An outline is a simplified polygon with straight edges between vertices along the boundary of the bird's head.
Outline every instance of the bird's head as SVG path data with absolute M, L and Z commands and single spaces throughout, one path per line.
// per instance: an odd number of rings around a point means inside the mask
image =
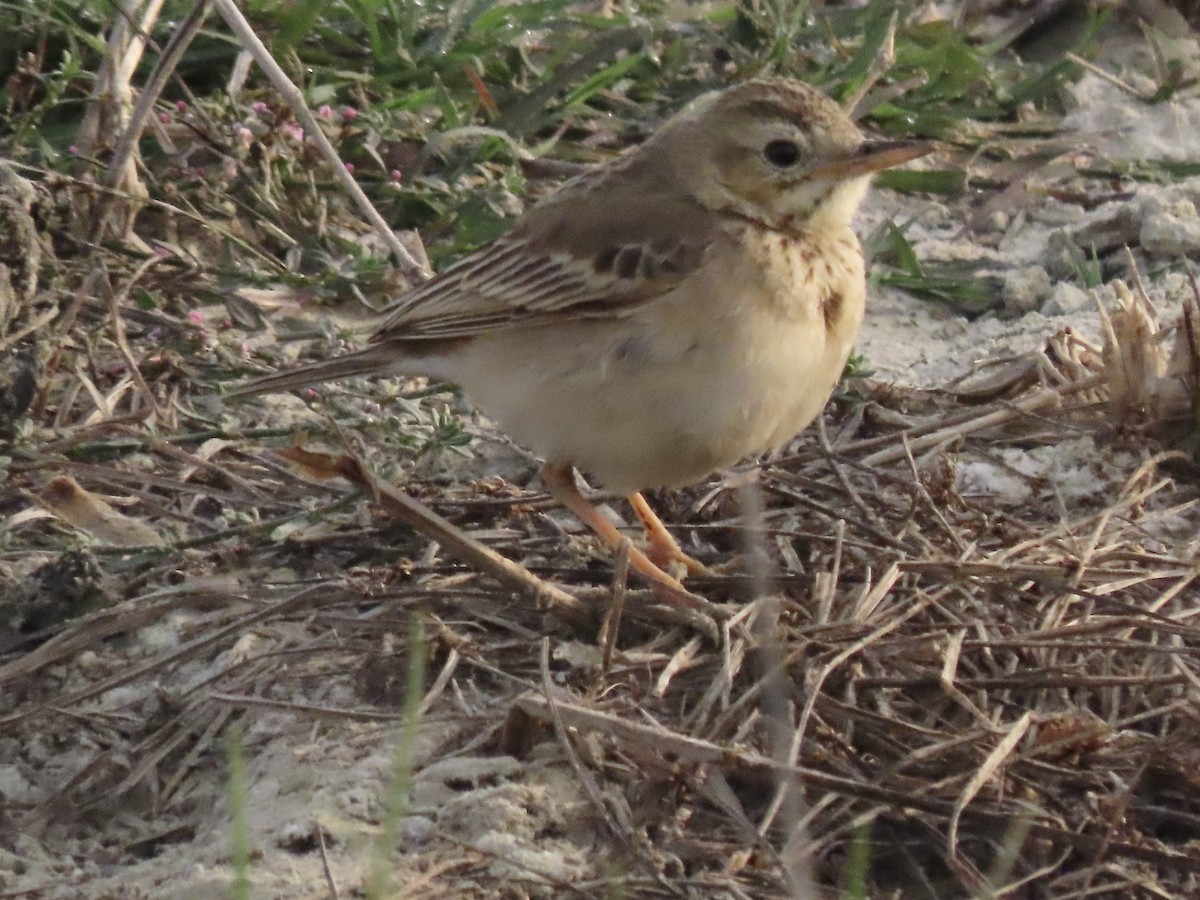
M 701 203 L 784 231 L 803 231 L 847 225 L 862 199 L 871 173 L 923 156 L 933 148 L 924 143 L 868 140 L 836 102 L 805 84 L 784 79 L 754 80 L 695 100 L 666 124 L 656 137 L 660 150 L 668 154 L 687 187 Z

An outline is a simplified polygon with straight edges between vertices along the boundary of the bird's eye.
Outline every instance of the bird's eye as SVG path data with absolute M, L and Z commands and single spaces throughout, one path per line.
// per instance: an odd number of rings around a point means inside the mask
M 793 141 L 779 139 L 770 141 L 765 145 L 763 153 L 768 162 L 779 168 L 788 168 L 795 164 L 799 157 L 799 149 Z

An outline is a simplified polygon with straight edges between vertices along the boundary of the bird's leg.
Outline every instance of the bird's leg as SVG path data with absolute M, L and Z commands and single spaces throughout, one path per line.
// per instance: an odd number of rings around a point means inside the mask
M 576 485 L 572 466 L 547 463 L 541 469 L 541 477 L 552 497 L 594 531 L 615 552 L 623 539 L 622 534 L 596 507 L 581 494 Z M 633 569 L 657 584 L 663 585 L 673 591 L 687 593 L 681 582 L 665 572 L 641 551 L 630 547 L 630 564 Z M 659 527 L 666 532 L 660 522 Z
M 685 553 L 640 492 L 634 492 L 626 497 L 643 526 L 648 546 L 648 558 L 664 570 L 671 571 L 679 567 L 683 569 L 686 575 L 702 574 L 708 571 L 704 564 Z

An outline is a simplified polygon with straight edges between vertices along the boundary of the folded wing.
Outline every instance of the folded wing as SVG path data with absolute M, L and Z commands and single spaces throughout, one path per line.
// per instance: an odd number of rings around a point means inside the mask
M 642 193 L 600 189 L 586 176 L 555 194 L 549 201 L 531 209 L 512 232 L 463 259 L 402 298 L 388 313 L 373 342 L 402 342 L 462 338 L 497 329 L 523 327 L 578 318 L 620 316 L 671 291 L 682 279 L 697 269 L 721 233 L 712 214 L 693 203 L 653 190 Z

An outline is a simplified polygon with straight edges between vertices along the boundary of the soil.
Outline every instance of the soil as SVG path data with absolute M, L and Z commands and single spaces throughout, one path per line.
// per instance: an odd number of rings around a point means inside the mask
M 232 886 L 233 809 L 243 809 L 253 852 L 248 871 L 254 897 L 358 897 L 371 872 L 396 758 L 408 656 L 403 635 L 422 590 L 476 590 L 472 576 L 449 563 L 436 545 L 376 520 L 364 503 L 354 512 L 369 539 L 391 543 L 392 567 L 367 565 L 361 548 L 315 521 L 275 536 L 275 555 L 198 546 L 180 552 L 175 583 L 146 589 L 125 579 L 121 554 L 80 547 L 68 559 L 48 554 L 8 563 L 6 583 L 21 586 L 23 620 L 10 612 L 0 677 L 6 696 L 0 711 L 0 896 L 40 898 L 225 898 Z M 876 283 L 859 346 L 877 383 L 899 390 L 947 388 L 982 365 L 1036 351 L 1064 327 L 1097 344 L 1104 337 L 1095 304 L 1115 304 L 1114 276 L 1130 280 L 1133 257 L 1162 322 L 1172 322 L 1192 290 L 1182 258 L 1200 256 L 1200 177 L 1157 184 L 1115 177 L 1098 197 L 1095 181 L 1076 173 L 1096 160 L 1196 160 L 1200 99 L 1194 93 L 1153 105 L 1094 73 L 1069 87 L 1075 101 L 1052 152 L 984 206 L 973 196 L 947 200 L 875 190 L 860 217 L 864 236 L 889 219 L 902 225 L 920 261 L 951 264 L 994 287 L 995 308 L 977 316 Z M 388 869 L 398 896 L 560 897 L 610 895 L 604 881 L 620 863 L 598 809 L 636 823 L 677 790 L 666 773 L 615 799 L 612 785 L 592 783 L 547 726 L 517 717 L 514 704 L 539 678 L 544 622 L 523 598 L 480 591 L 473 618 L 465 602 L 430 635 L 429 678 L 454 673 L 431 691 L 410 758 L 415 772 Z M 1051 484 L 1064 514 L 1120 493 L 1147 457 L 1137 447 L 1066 431 L 1058 445 L 1007 446 L 955 466 L 949 490 L 1008 510 L 1030 502 L 1032 484 Z M 500 501 L 527 482 L 534 462 L 477 419 L 470 459 L 451 453 L 428 465 L 425 492 L 492 489 Z M 601 663 L 593 633 L 556 633 L 547 671 L 562 687 Z M 1149 48 L 1131 34 L 1096 64 L 1120 70 L 1129 88 L 1148 90 Z M 696 865 L 682 849 L 660 855 L 658 879 L 691 896 L 736 896 L 685 877 Z M 334 576 L 312 612 L 247 622 L 245 616 L 294 597 L 300 583 Z M 524 522 L 476 506 L 475 537 L 519 546 Z M 226 760 L 228 725 L 240 722 L 246 799 L 235 801 Z M 508 672 L 471 657 L 491 621 L 504 633 L 497 658 L 516 661 Z M 672 657 L 689 641 L 684 631 L 634 646 L 648 657 Z M 586 734 L 574 746 L 614 765 L 642 765 Z M 89 632 L 64 649 L 55 622 L 90 615 Z M 1156 525 L 1167 542 L 1196 529 L 1194 511 Z M 1078 275 L 1094 249 L 1104 284 L 1090 290 Z M 202 477 L 194 504 L 217 503 L 229 484 L 214 477 L 210 500 Z M 78 604 L 34 615 L 41 593 Z M 11 538 L 46 521 L 29 518 L 6 523 Z M 547 521 L 578 536 L 571 518 L 555 512 Z M 409 584 L 402 559 L 431 574 Z M 283 398 L 279 419 L 308 411 Z M 336 503 L 340 489 L 321 488 L 313 497 Z M 607 560 L 575 563 L 602 573 Z M 659 821 L 660 835 L 687 825 Z M 200 643 L 228 627 L 227 640 Z M 759 896 L 784 896 L 775 884 Z M 49 643 L 28 640 L 45 629 Z

